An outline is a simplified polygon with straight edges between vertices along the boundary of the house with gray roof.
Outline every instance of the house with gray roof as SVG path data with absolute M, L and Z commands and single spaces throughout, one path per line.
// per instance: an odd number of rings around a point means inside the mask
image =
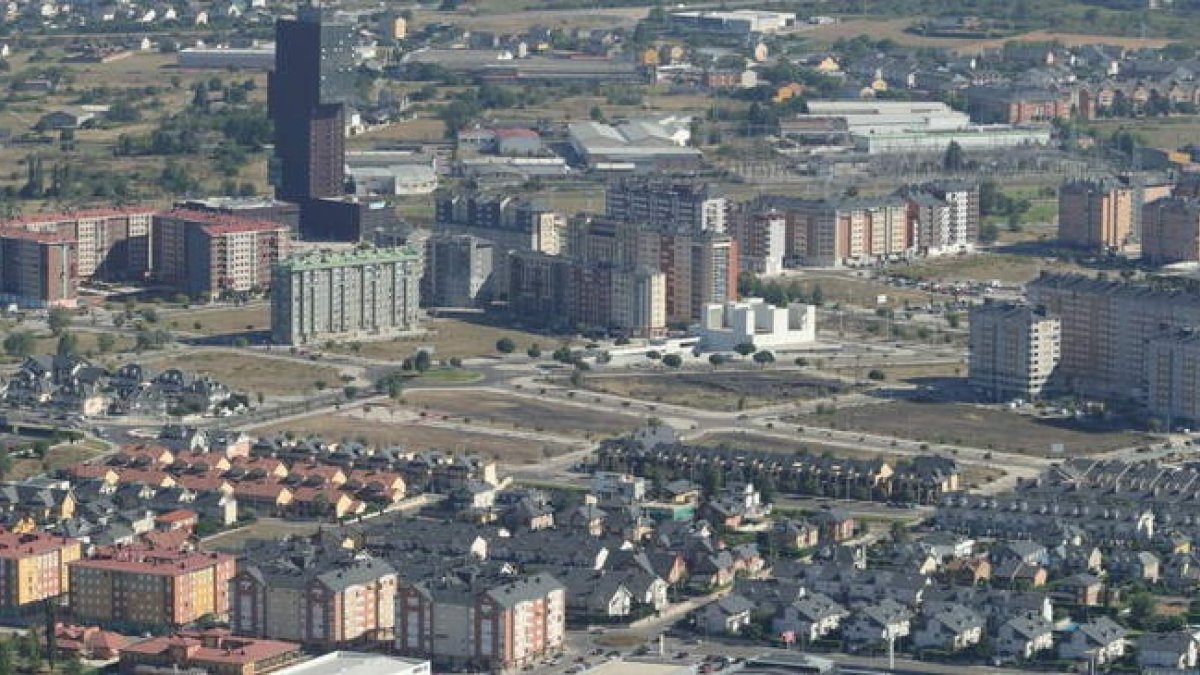
M 913 634 L 913 642 L 918 648 L 936 648 L 952 652 L 961 651 L 979 643 L 983 637 L 985 622 L 975 611 L 963 605 L 948 603 L 925 608 L 933 611 L 923 611 L 922 624 Z
M 878 602 L 861 604 L 853 609 L 850 617 L 842 623 L 842 635 L 852 649 L 871 648 L 885 645 L 890 641 L 902 639 L 910 634 L 912 621 L 914 614 L 909 608 L 890 599 L 886 598 Z
M 1158 669 L 1173 670 L 1196 670 L 1200 657 L 1196 636 L 1187 631 L 1175 631 L 1166 633 L 1144 632 L 1136 641 L 1137 664 L 1144 671 L 1153 671 Z
M 1017 616 L 1002 624 L 994 636 L 994 647 L 996 655 L 1006 660 L 1017 661 L 1025 661 L 1033 658 L 1038 654 L 1054 648 L 1052 623 L 1039 616 Z
M 751 622 L 754 603 L 735 593 L 724 596 L 715 602 L 707 604 L 696 616 L 697 627 L 710 634 L 737 634 Z
M 1128 647 L 1127 630 L 1106 616 L 1100 616 L 1077 627 L 1059 646 L 1059 655 L 1065 659 L 1089 661 L 1098 665 L 1106 665 L 1123 657 Z

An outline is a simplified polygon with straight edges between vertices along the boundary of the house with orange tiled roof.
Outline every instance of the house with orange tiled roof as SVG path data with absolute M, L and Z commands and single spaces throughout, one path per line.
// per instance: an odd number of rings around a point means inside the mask
M 365 504 L 358 500 L 334 487 L 322 487 L 318 488 L 301 486 L 294 489 L 290 509 L 293 514 L 304 516 L 329 517 L 339 519 L 365 512 Z
M 234 488 L 232 483 L 219 476 L 208 474 L 200 475 L 183 474 L 172 477 L 176 484 L 199 494 L 220 492 L 226 495 L 234 494 Z
M 395 503 L 405 498 L 407 487 L 403 475 L 397 472 L 355 469 L 349 472 L 346 482 L 340 487 L 344 490 L 351 492 L 360 500 L 377 503 Z
M 114 469 L 119 484 L 142 483 L 153 487 L 164 488 L 173 487 L 177 484 L 175 478 L 166 473 L 161 469 L 145 469 L 109 467 Z
M 167 466 L 175 460 L 175 456 L 170 449 L 156 444 L 132 444 L 123 446 L 119 451 L 110 457 L 107 463 L 113 466 L 129 466 L 133 467 L 158 466 Z
M 307 462 L 293 465 L 288 476 L 289 482 L 297 481 L 305 485 L 326 484 L 338 486 L 346 482 L 347 477 L 343 470 L 337 466 Z
M 257 675 L 281 668 L 301 660 L 303 656 L 301 645 L 289 642 L 233 636 L 227 629 L 211 629 L 202 632 L 194 631 L 180 632 L 173 635 L 153 638 L 126 646 L 120 650 L 120 672 L 126 675 L 148 671 L 161 672 L 205 672 L 223 675 Z
M 233 480 L 246 478 L 250 479 L 271 478 L 281 479 L 286 477 L 290 471 L 288 465 L 280 459 L 271 457 L 249 457 L 245 458 L 234 458 L 230 463 L 231 465 L 227 471 L 227 477 Z
M 197 513 L 188 509 L 179 509 L 160 514 L 155 519 L 155 528 L 160 531 L 171 531 L 180 530 L 191 531 L 198 524 L 199 518 Z
M 119 476 L 113 468 L 102 464 L 92 464 L 81 463 L 69 466 L 65 471 L 70 477 L 77 480 L 90 479 L 98 479 L 103 481 L 108 484 L 113 485 L 117 484 Z
M 58 622 L 55 627 L 54 645 L 60 656 L 77 656 L 84 659 L 107 660 L 117 658 L 119 650 L 131 642 L 131 638 L 96 626 L 82 626 Z
M 274 515 L 279 514 L 286 510 L 293 500 L 293 493 L 286 485 L 270 480 L 248 480 L 233 483 L 233 493 L 239 503 L 239 508 L 250 509 L 261 515 Z

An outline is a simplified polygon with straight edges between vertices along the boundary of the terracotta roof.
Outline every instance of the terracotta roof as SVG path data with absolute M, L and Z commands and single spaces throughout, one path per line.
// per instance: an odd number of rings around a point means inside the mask
M 198 519 L 198 513 L 187 509 L 178 509 L 157 516 L 156 522 L 163 523 L 172 523 L 181 522 Z
M 228 631 L 212 630 L 201 632 L 182 632 L 171 636 L 152 638 L 123 648 L 120 652 L 150 655 L 161 655 L 173 646 L 186 648 L 186 661 L 176 665 L 213 663 L 226 664 L 252 664 L 294 652 L 299 659 L 301 646 L 295 643 L 273 640 L 238 637 L 230 635 Z
M 17 559 L 36 554 L 40 554 L 78 544 L 76 540 L 70 538 L 51 535 L 44 532 L 18 533 L 0 530 L 0 558 L 7 559 Z
M 235 559 L 231 556 L 225 553 L 194 551 L 188 552 L 140 547 L 114 547 L 103 549 L 94 557 L 83 559 L 70 563 L 74 567 L 166 576 L 177 576 L 206 568 Z
M 289 227 L 281 223 L 260 219 L 255 219 L 230 215 L 224 213 L 177 208 L 168 212 L 157 214 L 158 217 L 169 218 L 201 225 L 203 231 L 211 235 L 216 235 L 243 232 L 266 231 L 287 231 Z
M 79 220 L 118 217 L 119 216 L 152 215 L 158 211 L 157 209 L 112 207 L 112 208 L 96 209 L 54 213 L 25 215 L 0 221 L 0 229 L 8 227 L 23 227 L 33 225 L 64 223 L 71 223 Z
M 75 237 L 66 233 L 34 231 L 17 228 L 12 228 L 0 227 L 0 238 L 30 241 L 41 243 L 71 243 L 75 241 Z

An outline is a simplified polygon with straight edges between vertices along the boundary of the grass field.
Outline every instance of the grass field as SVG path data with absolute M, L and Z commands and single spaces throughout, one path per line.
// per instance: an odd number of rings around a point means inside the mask
M 831 414 L 793 416 L 787 422 L 804 426 L 809 425 L 872 433 L 940 444 L 954 444 L 1041 456 L 1049 456 L 1051 444 L 1062 443 L 1068 456 L 1095 453 L 1139 445 L 1146 442 L 1146 435 L 1127 431 L 1092 431 L 1072 422 L 1055 420 L 1039 420 L 1025 415 L 958 404 L 891 402 L 878 405 L 838 410 Z
M 255 430 L 256 434 L 291 433 L 298 437 L 319 436 L 329 441 L 355 440 L 376 446 L 401 446 L 409 450 L 437 449 L 463 453 L 478 453 L 508 464 L 523 464 L 567 452 L 572 447 L 552 442 L 531 442 L 525 439 L 508 438 L 496 433 L 462 431 L 455 429 L 434 427 L 424 423 L 408 421 L 409 415 L 393 424 L 374 415 L 370 422 L 350 413 L 332 415 L 322 415 L 264 426 Z
M 175 356 L 152 363 L 153 367 L 161 369 L 173 367 L 189 372 L 207 374 L 237 391 L 269 395 L 294 395 L 316 391 L 318 381 L 328 388 L 341 387 L 340 373 L 336 368 L 287 360 L 224 352 L 203 352 L 183 356 Z
M 400 361 L 413 355 L 418 348 L 433 345 L 435 349 L 434 359 L 463 358 L 498 355 L 496 348 L 497 341 L 506 337 L 514 341 L 518 352 L 522 352 L 535 342 L 547 353 L 563 342 L 563 338 L 526 332 L 516 329 L 504 328 L 453 318 L 437 318 L 426 322 L 427 332 L 421 335 L 404 336 L 388 340 L 336 344 L 332 350 L 347 353 L 354 353 L 371 358 Z
M 1181 115 L 1169 117 L 1148 117 L 1135 120 L 1100 120 L 1089 122 L 1087 127 L 1096 131 L 1102 136 L 1106 137 L 1119 130 L 1126 129 L 1131 131 L 1152 147 L 1175 149 L 1195 141 L 1200 135 L 1200 116 L 1190 115 Z
M 876 40 L 889 39 L 906 46 L 950 49 L 966 54 L 974 54 L 989 49 L 1001 48 L 1008 41 L 1048 42 L 1056 41 L 1068 46 L 1073 46 L 1099 43 L 1117 45 L 1132 49 L 1147 47 L 1163 47 L 1171 41 L 1162 39 L 1067 33 L 1039 30 L 993 39 L 948 38 L 927 36 L 910 33 L 904 30 L 920 20 L 915 18 L 844 18 L 836 24 L 803 29 L 797 32 L 817 44 L 829 44 L 841 38 L 851 38 L 861 35 L 867 35 Z
M 1025 283 L 1037 277 L 1042 270 L 1058 272 L 1085 272 L 1084 268 L 1066 261 L 1035 256 L 982 253 L 974 255 L 928 259 L 913 265 L 895 265 L 887 269 L 889 273 L 920 280 L 937 280 L 950 281 L 957 280 L 990 281 L 995 280 L 1005 283 Z
M 580 405 L 551 403 L 524 396 L 478 392 L 411 391 L 405 392 L 404 399 L 407 404 L 455 418 L 465 418 L 478 423 L 550 433 L 592 437 L 615 435 L 634 430 L 644 425 L 643 418 L 597 410 Z
M 847 387 L 836 380 L 815 377 L 791 371 L 730 371 L 708 373 L 683 372 L 646 375 L 594 376 L 585 378 L 584 387 L 589 390 L 638 399 L 719 411 L 734 411 L 821 397 L 842 392 Z
M 196 332 L 208 335 L 223 335 L 270 330 L 270 308 L 267 303 L 247 306 L 212 309 L 194 309 L 169 315 L 166 320 L 170 322 L 177 322 L 179 330 L 187 332 Z
M 259 520 L 248 526 L 231 532 L 215 535 L 205 541 L 205 548 L 230 553 L 240 553 L 248 541 L 257 539 L 278 540 L 290 535 L 297 535 L 302 536 L 314 534 L 322 527 L 322 523 L 315 521 L 284 521 L 273 518 Z
M 45 472 L 52 472 L 80 462 L 94 458 L 106 450 L 107 446 L 96 441 L 82 441 L 78 443 L 56 445 L 50 448 L 43 459 L 15 459 L 12 470 L 5 475 L 5 480 L 21 480 Z
M 898 308 L 909 302 L 923 306 L 931 300 L 931 294 L 922 290 L 895 287 L 868 279 L 851 276 L 847 274 L 834 274 L 819 272 L 804 272 L 800 274 L 791 274 L 786 277 L 787 281 L 798 279 L 806 294 L 812 292 L 815 286 L 819 285 L 826 305 L 837 303 L 869 307 L 885 307 Z M 943 301 L 950 298 L 937 294 L 932 294 L 932 300 Z M 885 302 L 877 305 L 877 300 L 880 295 L 885 296 Z

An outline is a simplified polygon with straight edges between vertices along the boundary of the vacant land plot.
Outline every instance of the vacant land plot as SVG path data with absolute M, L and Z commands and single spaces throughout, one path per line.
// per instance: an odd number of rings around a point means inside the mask
M 683 372 L 643 375 L 593 376 L 586 378 L 584 387 L 590 390 L 626 397 L 720 411 L 732 411 L 823 397 L 848 391 L 849 387 L 837 379 L 818 377 L 793 371 L 769 371 L 765 372 L 741 371 L 722 371 L 710 373 L 693 373 Z
M 270 307 L 266 303 L 247 306 L 206 310 L 202 309 L 195 309 L 184 312 L 170 314 L 166 319 L 167 326 L 174 322 L 178 324 L 178 329 L 185 332 L 196 332 L 208 335 L 221 335 L 270 330 Z
M 82 441 L 78 443 L 55 445 L 47 451 L 44 458 L 23 458 L 14 460 L 12 468 L 4 477 L 8 480 L 21 480 L 31 476 L 47 472 L 53 472 L 71 465 L 91 459 L 103 453 L 108 448 L 105 444 L 95 441 Z
M 439 391 L 414 391 L 405 393 L 404 398 L 407 403 L 435 412 L 482 423 L 577 436 L 608 436 L 634 430 L 644 425 L 643 418 L 600 410 L 572 403 L 545 402 L 530 397 L 479 392 Z
M 965 53 L 977 53 L 985 49 L 996 49 L 1011 41 L 1048 42 L 1056 41 L 1066 46 L 1073 46 L 1098 43 L 1117 45 L 1132 49 L 1149 47 L 1154 48 L 1168 44 L 1169 40 L 1160 39 L 1067 33 L 1047 31 L 1035 31 L 993 39 L 948 38 L 925 36 L 907 32 L 906 28 L 920 20 L 918 18 L 882 19 L 844 19 L 838 23 L 804 30 L 800 33 L 819 43 L 831 43 L 840 38 L 850 38 L 860 35 L 870 35 L 874 40 L 889 39 L 903 45 L 952 49 Z
M 438 449 L 453 452 L 482 454 L 508 464 L 522 464 L 531 463 L 545 457 L 562 454 L 574 448 L 565 444 L 550 442 L 532 442 L 526 439 L 506 437 L 500 433 L 473 432 L 433 426 L 423 421 L 412 421 L 407 410 L 393 423 L 386 422 L 375 416 L 370 423 L 351 413 L 315 416 L 266 426 L 255 429 L 257 434 L 290 433 L 297 437 L 318 436 L 329 441 L 353 440 L 376 446 L 400 446 L 410 450 Z
M 961 445 L 1042 456 L 1048 455 L 1052 444 L 1063 443 L 1067 455 L 1089 454 L 1138 445 L 1147 441 L 1143 434 L 1126 431 L 1093 430 L 1072 420 L 1041 420 L 1025 415 L 961 404 L 892 402 L 875 406 L 838 410 L 831 414 L 795 416 L 787 420 L 802 425 L 821 426 L 872 433 L 940 444 Z
M 226 352 L 202 352 L 153 362 L 153 366 L 160 369 L 173 367 L 189 372 L 207 374 L 237 391 L 270 395 L 291 395 L 309 393 L 322 388 L 333 388 L 341 385 L 340 372 L 332 367 L 306 364 L 301 362 Z
M 277 540 L 292 535 L 304 536 L 316 533 L 321 528 L 321 523 L 314 521 L 286 521 L 271 518 L 260 520 L 246 527 L 226 533 L 217 534 L 205 540 L 205 548 L 220 551 L 239 554 L 249 541 L 258 539 Z
M 434 359 L 465 358 L 498 355 L 495 344 L 502 338 L 508 338 L 514 342 L 518 353 L 523 352 L 531 345 L 536 343 L 547 354 L 564 341 L 564 338 L 526 332 L 518 329 L 505 328 L 453 318 L 437 318 L 426 323 L 427 332 L 419 335 L 400 337 L 388 340 L 339 344 L 334 347 L 335 351 L 358 354 L 366 357 L 399 361 L 414 355 L 419 348 L 432 345 L 435 349 Z
M 1037 277 L 1041 271 L 1066 272 L 1081 272 L 1086 270 L 1076 264 L 1056 258 L 1049 258 L 1038 256 L 1003 254 L 979 254 L 975 255 L 930 259 L 914 265 L 897 265 L 887 269 L 890 273 L 917 280 L 952 280 L 995 281 L 1012 284 L 1023 284 Z
M 946 301 L 949 297 L 908 288 L 899 288 L 868 279 L 848 275 L 820 274 L 805 273 L 786 277 L 786 282 L 799 281 L 805 294 L 810 294 L 819 286 L 825 305 L 837 303 L 869 307 L 902 307 L 907 302 L 923 305 L 930 301 Z M 881 295 L 885 300 L 881 303 L 877 303 Z

